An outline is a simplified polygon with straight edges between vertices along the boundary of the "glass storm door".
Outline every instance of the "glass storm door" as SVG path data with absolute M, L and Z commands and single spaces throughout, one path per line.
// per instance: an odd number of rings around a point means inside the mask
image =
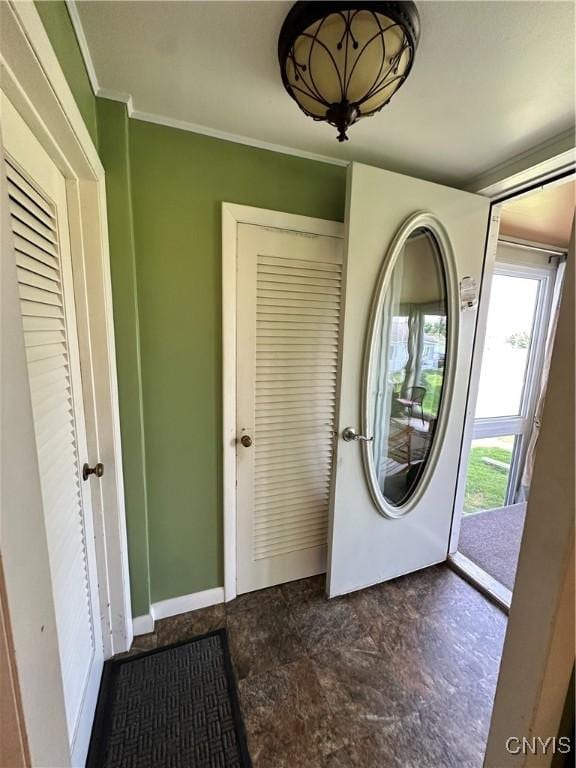
M 489 206 L 487 198 L 355 163 L 349 168 L 344 323 L 335 480 L 333 492 L 328 584 L 329 596 L 341 595 L 443 561 L 447 558 L 476 317 L 475 310 L 461 311 L 459 285 L 466 276 L 480 284 Z
M 511 505 L 525 500 L 518 492 L 527 440 L 531 430 L 540 378 L 550 312 L 555 267 L 536 267 L 522 264 L 497 262 L 492 281 L 486 333 L 464 500 L 463 513 L 468 514 Z

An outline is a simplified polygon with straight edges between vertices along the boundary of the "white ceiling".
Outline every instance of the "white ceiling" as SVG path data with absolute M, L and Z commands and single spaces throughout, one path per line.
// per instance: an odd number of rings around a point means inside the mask
M 417 2 L 423 29 L 413 71 L 403 87 L 381 114 L 363 121 L 349 130 L 350 142 L 339 146 L 334 128 L 307 119 L 284 91 L 280 78 L 276 49 L 279 30 L 291 2 L 96 2 L 85 0 L 76 2 L 100 88 L 132 95 L 134 110 L 187 122 L 265 142 L 343 159 L 354 159 L 447 183 L 460 184 L 572 128 L 574 121 L 574 4 L 570 2 L 524 2 L 501 0 L 494 2 Z

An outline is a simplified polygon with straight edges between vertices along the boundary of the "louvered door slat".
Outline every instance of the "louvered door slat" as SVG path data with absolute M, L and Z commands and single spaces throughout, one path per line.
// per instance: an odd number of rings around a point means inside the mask
M 21 284 L 42 289 L 46 291 L 58 294 L 60 290 L 60 287 L 58 283 L 45 276 L 43 276 L 32 270 L 18 267 L 17 271 L 18 279 Z
M 54 371 L 45 373 L 41 376 L 39 376 L 31 383 L 31 387 L 32 400 L 36 399 L 40 400 L 49 396 L 50 392 L 60 391 L 63 390 L 68 391 L 67 369 L 59 369 Z
M 18 171 L 10 162 L 7 162 L 5 167 L 6 173 L 10 185 L 9 193 L 11 197 L 10 190 L 16 189 L 22 196 L 31 201 L 34 207 L 39 209 L 51 220 L 55 223 L 56 218 L 53 204 L 44 198 L 26 178 L 23 174 Z
M 45 344 L 65 342 L 65 337 L 63 331 L 57 331 L 59 330 L 51 331 L 45 331 L 31 332 L 27 334 L 28 347 L 41 346 Z
M 10 214 L 16 221 L 20 222 L 33 231 L 42 238 L 55 245 L 57 241 L 54 234 L 53 225 L 52 221 L 47 225 L 43 220 L 25 207 L 11 198 L 9 208 Z
M 332 440 L 325 440 L 327 441 L 314 443 L 307 443 L 299 447 L 296 442 L 289 443 L 273 450 L 259 451 L 255 456 L 257 468 L 254 473 L 254 478 L 265 475 L 272 469 L 276 467 L 283 468 L 299 467 L 313 462 L 319 458 L 329 457 L 332 452 Z
M 272 557 L 287 555 L 313 548 L 325 546 L 327 532 L 327 527 L 322 531 L 316 532 L 308 536 L 294 537 L 288 537 L 283 541 L 271 543 L 266 543 L 261 546 L 255 546 L 254 551 L 256 560 L 265 560 Z
M 249 430 L 255 441 L 249 453 L 240 447 L 238 468 L 239 502 L 250 507 L 239 512 L 239 557 L 249 562 L 239 563 L 238 588 L 244 591 L 324 571 L 333 454 L 336 393 L 338 370 L 342 270 L 341 243 L 337 238 L 300 236 L 294 233 L 239 227 L 239 313 L 238 348 L 239 372 L 239 432 Z
M 303 516 L 307 516 L 310 510 L 325 509 L 322 498 L 316 501 L 305 493 L 294 492 L 290 494 L 289 498 L 285 495 L 278 498 L 269 498 L 259 503 L 255 503 L 255 519 L 266 519 L 269 511 L 278 513 L 282 510 L 287 512 L 296 508 L 301 511 Z
M 273 302 L 269 304 L 260 301 L 257 310 L 257 314 L 263 318 L 273 319 L 279 316 L 283 319 L 287 319 L 294 316 L 298 318 L 308 318 L 311 322 L 322 321 L 332 321 L 338 323 L 339 317 L 339 306 L 332 307 L 314 306 L 312 304 L 303 304 L 301 307 L 294 303 L 283 305 Z
M 57 344 L 47 343 L 48 344 L 40 345 L 36 344 L 31 346 L 27 346 L 26 355 L 29 362 L 38 361 L 60 356 L 66 355 L 66 347 L 65 343 L 55 343 Z
M 55 244 L 49 240 L 43 237 L 42 233 L 37 230 L 33 227 L 15 218 L 12 218 L 12 226 L 14 234 L 20 238 L 33 246 L 37 249 L 57 258 L 57 250 Z
M 56 208 L 36 190 L 20 171 L 7 162 L 8 188 L 20 300 L 40 474 L 57 630 L 69 733 L 73 740 L 95 648 L 95 640 L 88 573 L 82 497 L 80 485 L 78 448 L 69 341 L 66 326 L 65 301 Z
M 29 361 L 28 368 L 31 377 L 35 377 L 52 371 L 59 370 L 66 364 L 66 354 L 61 354 L 44 359 L 33 361 Z
M 21 312 L 24 317 L 35 317 L 45 319 L 53 318 L 63 320 L 63 314 L 62 307 L 50 305 L 43 305 L 36 302 L 23 300 L 21 296 L 20 306 Z
M 257 303 L 257 308 L 264 309 L 272 306 L 283 307 L 291 307 L 306 310 L 318 309 L 328 311 L 339 310 L 340 303 L 336 296 L 325 295 L 320 291 L 307 292 L 307 296 L 303 296 L 297 291 L 282 291 L 278 289 L 260 288 Z
M 303 503 L 292 499 L 289 501 L 283 500 L 274 506 L 267 507 L 261 510 L 255 509 L 254 524 L 255 528 L 259 527 L 261 524 L 265 526 L 270 523 L 307 518 L 311 512 L 322 514 L 325 508 L 320 502 L 316 503 L 312 502 Z
M 20 236 L 17 231 L 13 230 L 15 249 L 17 254 L 23 254 L 28 256 L 58 272 L 57 263 L 58 265 L 57 259 L 54 253 L 50 253 L 34 244 L 33 242 Z
M 322 261 L 319 258 L 312 262 L 287 257 L 285 261 L 281 256 L 276 254 L 269 257 L 264 255 L 260 255 L 259 269 L 258 276 L 269 274 L 282 274 L 290 276 L 296 276 L 307 275 L 311 277 L 317 276 L 328 279 L 332 278 L 339 279 L 342 272 L 342 266 L 334 263 Z
M 27 209 L 29 213 L 38 219 L 47 226 L 49 227 L 53 226 L 54 220 L 44 209 L 22 191 L 12 180 L 8 179 L 8 190 L 10 198 L 22 207 Z

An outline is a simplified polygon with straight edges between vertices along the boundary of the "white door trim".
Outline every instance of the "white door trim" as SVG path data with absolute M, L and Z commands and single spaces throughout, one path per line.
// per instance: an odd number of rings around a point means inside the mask
M 222 371 L 223 403 L 223 500 L 224 522 L 224 586 L 225 602 L 236 598 L 236 570 L 237 566 L 236 541 L 237 508 L 236 501 L 236 368 L 237 362 L 236 345 L 237 309 L 237 230 L 239 224 L 248 224 L 320 235 L 344 238 L 344 227 L 343 223 L 223 202 L 222 207 Z
M 132 632 L 115 351 L 107 225 L 104 170 L 34 4 L 31 0 L 15 2 L 0 2 L 1 53 L 0 76 L 3 90 L 66 179 L 74 277 L 74 289 L 80 349 L 83 397 L 85 405 L 88 449 L 91 460 L 105 462 L 105 475 L 99 483 L 91 482 L 104 652 L 105 658 L 128 648 L 132 639 Z M 17 662 L 21 684 L 24 713 L 34 763 L 42 764 L 41 744 L 45 739 L 46 754 L 50 754 L 50 732 L 38 720 L 34 698 L 38 696 L 38 662 L 30 657 L 30 618 L 21 606 L 26 605 L 20 560 L 31 565 L 23 540 L 8 534 L 13 528 L 7 518 L 7 509 L 3 509 L 1 544 Z M 11 386 L 23 388 L 19 366 L 12 371 L 8 365 L 3 375 L 14 380 Z M 15 440 L 27 442 L 34 437 L 23 430 L 13 436 Z M 19 357 L 24 340 L 16 333 L 18 349 L 14 351 Z M 2 455 L 2 472 L 7 474 L 8 460 Z M 2 249 L 11 247 L 7 234 Z M 22 406 L 31 413 L 30 399 Z M 15 282 L 10 288 L 17 297 L 17 286 Z M 32 484 L 38 468 L 31 472 Z M 52 600 L 47 596 L 45 601 L 49 607 Z M 45 643 L 41 652 L 49 653 Z M 41 588 L 50 590 L 49 583 Z
M 459 464 L 457 485 L 448 555 L 453 555 L 457 550 L 460 532 L 468 462 L 473 436 L 475 409 L 478 395 L 484 345 L 487 326 L 491 286 L 496 260 L 501 212 L 503 203 L 513 198 L 519 198 L 536 190 L 563 183 L 566 177 L 574 177 L 576 170 L 576 149 L 572 148 L 518 173 L 503 178 L 486 187 L 476 188 L 471 190 L 489 198 L 492 202 L 482 278 L 480 287 L 475 336 Z
M 484 195 L 495 201 L 533 191 L 536 185 L 546 186 L 550 181 L 555 179 L 561 174 L 573 172 L 576 166 L 576 148 L 574 142 L 574 131 L 570 129 L 557 137 L 505 162 L 499 166 L 476 178 L 465 189 Z M 552 184 L 559 183 L 554 180 Z

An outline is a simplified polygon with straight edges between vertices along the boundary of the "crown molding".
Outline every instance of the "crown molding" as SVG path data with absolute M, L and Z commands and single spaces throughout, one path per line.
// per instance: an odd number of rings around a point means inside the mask
M 126 104 L 127 108 L 128 116 L 132 117 L 134 112 L 131 94 L 125 93 L 103 88 L 99 88 L 95 95 L 100 98 L 111 100 Z
M 241 135 L 228 132 L 189 122 L 129 108 L 128 115 L 134 119 L 190 132 L 225 141 L 236 143 L 255 148 L 274 152 L 323 163 L 344 167 L 348 166 L 351 161 L 322 155 L 307 151 L 254 139 Z
M 94 95 L 99 98 L 104 98 L 126 104 L 129 118 L 186 131 L 234 143 L 323 163 L 344 167 L 348 165 L 349 161 L 255 139 L 245 136 L 211 128 L 207 126 L 135 109 L 131 94 L 107 89 L 100 86 L 77 5 L 76 0 L 65 0 L 68 11 L 79 46 Z
M 190 132 L 225 141 L 332 165 L 346 167 L 351 161 L 251 138 L 247 136 L 214 129 L 204 125 L 135 109 L 131 94 L 104 88 L 100 86 L 80 17 L 76 0 L 65 0 L 91 85 L 95 96 L 126 104 L 129 118 Z M 504 194 L 513 182 L 515 186 L 521 187 L 525 176 L 534 179 L 534 166 L 538 165 L 543 182 L 560 169 L 574 168 L 576 155 L 573 127 L 556 137 L 509 159 L 468 181 L 458 185 L 463 189 L 493 197 Z
M 75 0 L 65 0 L 65 2 L 68 12 L 84 62 L 88 77 L 94 94 L 97 95 L 100 88 L 95 68 L 91 56 L 81 20 Z

